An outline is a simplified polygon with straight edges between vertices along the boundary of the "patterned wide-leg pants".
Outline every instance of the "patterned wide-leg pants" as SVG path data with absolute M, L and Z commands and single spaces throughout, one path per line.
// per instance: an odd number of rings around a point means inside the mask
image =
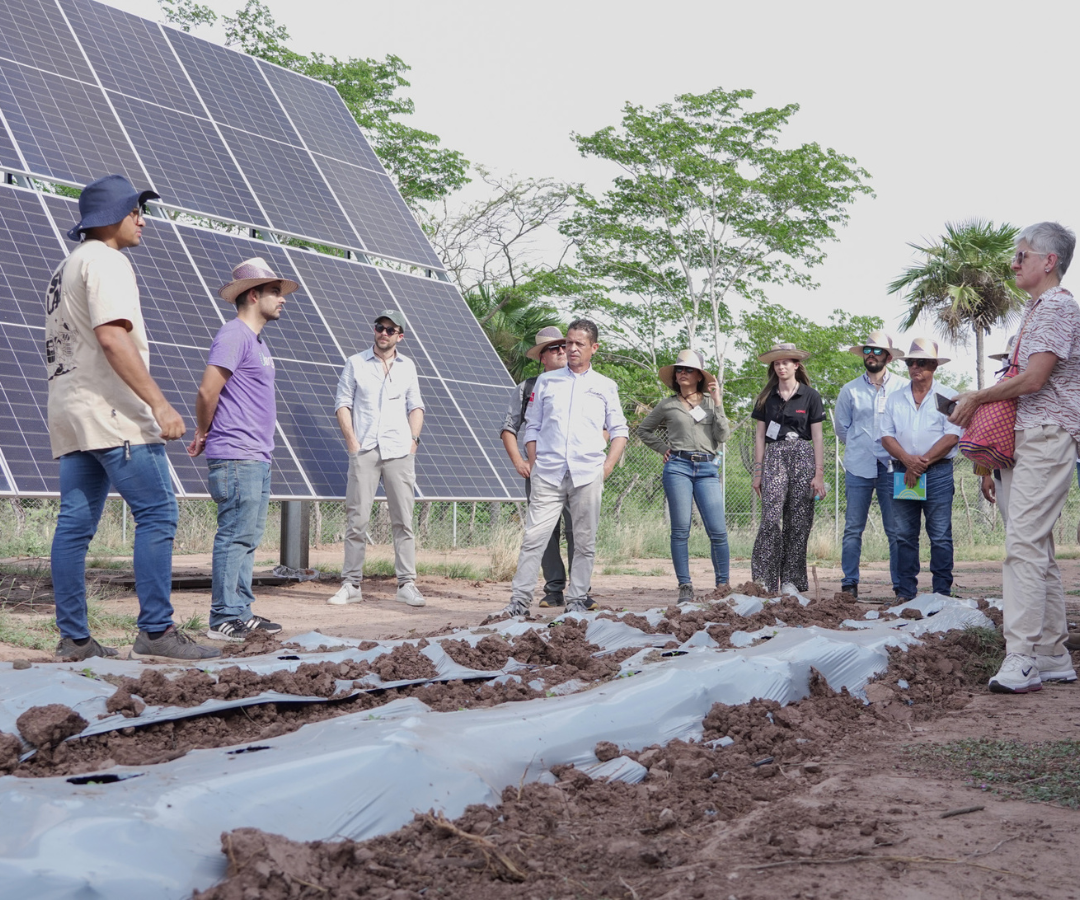
M 814 517 L 814 501 L 810 486 L 814 473 L 814 458 L 812 442 L 804 440 L 774 442 L 766 445 L 762 477 L 762 518 L 751 559 L 752 579 L 770 591 L 777 591 L 780 585 L 790 581 L 800 592 L 808 591 L 806 548 Z

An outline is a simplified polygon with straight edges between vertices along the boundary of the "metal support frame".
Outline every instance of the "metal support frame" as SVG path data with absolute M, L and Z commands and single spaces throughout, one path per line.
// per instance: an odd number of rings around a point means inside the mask
M 280 563 L 284 566 L 294 569 L 305 569 L 309 567 L 310 517 L 310 500 L 288 500 L 281 502 Z

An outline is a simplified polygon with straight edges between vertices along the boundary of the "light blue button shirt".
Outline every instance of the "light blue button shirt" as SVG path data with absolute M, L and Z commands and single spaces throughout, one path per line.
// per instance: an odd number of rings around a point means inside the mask
M 890 455 L 881 447 L 881 430 L 887 397 L 909 385 L 907 380 L 887 372 L 881 386 L 874 385 L 865 373 L 844 385 L 837 399 L 834 416 L 834 430 L 839 440 L 845 444 L 844 469 L 857 477 L 873 478 L 877 477 L 877 461 L 889 465 Z
M 964 429 L 951 423 L 937 408 L 934 394 L 940 394 L 950 399 L 956 396 L 956 391 L 933 380 L 928 394 L 917 409 L 909 384 L 887 398 L 881 435 L 894 437 L 906 453 L 917 456 L 925 455 L 946 433 L 961 437 Z M 943 459 L 952 459 L 958 453 L 958 445 L 954 445 Z
M 606 460 L 604 432 L 605 428 L 610 438 L 628 437 L 629 431 L 621 406 L 616 382 L 590 368 L 580 375 L 566 367 L 539 375 L 526 414 L 525 443 L 536 441 L 536 462 L 531 474 L 557 486 L 569 471 L 574 488 L 592 483 L 602 472 Z
M 412 450 L 412 437 L 407 415 L 414 409 L 423 407 L 416 368 L 411 360 L 399 353 L 390 361 L 388 372 L 372 347 L 350 357 L 340 375 L 335 398 L 335 409 L 351 408 L 354 433 L 364 451 L 378 446 L 383 459 L 401 458 Z

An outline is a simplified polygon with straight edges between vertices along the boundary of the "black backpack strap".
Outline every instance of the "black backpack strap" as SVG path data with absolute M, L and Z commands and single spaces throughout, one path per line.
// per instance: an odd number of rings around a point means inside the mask
M 533 376 L 525 380 L 523 386 L 522 403 L 519 418 L 519 432 L 524 427 L 527 408 L 531 398 L 538 376 Z

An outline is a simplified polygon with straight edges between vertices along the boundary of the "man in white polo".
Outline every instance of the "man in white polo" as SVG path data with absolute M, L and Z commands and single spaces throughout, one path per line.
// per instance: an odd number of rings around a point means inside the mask
M 529 613 L 544 550 L 565 505 L 570 507 L 574 540 L 574 552 L 566 598 L 568 612 L 582 612 L 597 607 L 588 595 L 595 554 L 595 544 L 604 483 L 623 453 L 629 433 L 615 382 L 593 369 L 590 361 L 599 346 L 597 325 L 587 319 L 577 319 L 568 326 L 566 338 L 567 367 L 540 374 L 526 412 L 525 438 L 531 482 L 531 493 L 524 536 L 510 602 L 502 613 L 515 616 Z M 605 430 L 611 438 L 610 451 L 605 454 Z
M 401 311 L 388 308 L 375 318 L 373 346 L 349 358 L 340 376 L 335 401 L 336 416 L 350 457 L 346 499 L 347 527 L 345 536 L 342 586 L 327 602 L 338 606 L 362 601 L 361 584 L 370 516 L 380 478 L 384 487 L 392 526 L 398 587 L 395 599 L 411 606 L 423 606 L 426 602 L 416 586 L 416 552 L 412 522 L 415 499 L 415 461 L 424 415 L 415 363 L 396 350 L 410 326 Z

